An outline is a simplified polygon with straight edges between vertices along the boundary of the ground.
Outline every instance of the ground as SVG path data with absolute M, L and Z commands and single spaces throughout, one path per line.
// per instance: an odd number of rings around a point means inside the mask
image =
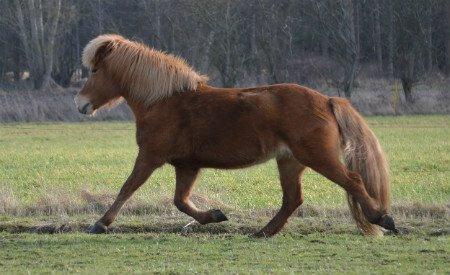
M 444 247 L 445 237 L 422 238 L 412 235 L 400 237 L 392 237 L 377 239 L 369 239 L 351 234 L 328 234 L 312 233 L 307 235 L 285 234 L 266 240 L 255 240 L 243 235 L 221 235 L 201 234 L 185 237 L 174 234 L 122 234 L 95 236 L 79 233 L 71 234 L 41 235 L 37 237 L 33 234 L 3 235 L 0 254 L 0 269 L 10 272 L 49 272 L 53 270 L 76 272 L 129 272 L 167 271 L 178 272 L 243 272 L 252 273 L 285 272 L 316 272 L 320 273 L 339 272 L 363 273 L 376 271 L 387 273 L 407 272 L 412 273 L 441 273 L 448 272 L 448 248 Z
M 449 260 L 450 143 L 450 121 L 448 116 L 410 116 L 406 117 L 373 117 L 367 119 L 381 141 L 389 159 L 392 178 L 393 213 L 403 234 L 373 239 L 360 235 L 349 217 L 345 203 L 345 195 L 340 188 L 312 171 L 308 171 L 304 178 L 305 203 L 295 214 L 286 228 L 275 238 L 263 240 L 248 237 L 272 217 L 280 204 L 281 194 L 274 161 L 248 169 L 230 171 L 204 170 L 197 185 L 194 201 L 202 208 L 221 208 L 230 218 L 230 222 L 205 226 L 195 225 L 187 231 L 182 227 L 192 220 L 172 207 L 171 198 L 174 187 L 173 169 L 168 165 L 158 170 L 127 205 L 108 235 L 94 236 L 83 233 L 101 214 L 111 201 L 130 171 L 136 154 L 133 124 L 124 122 L 17 124 L 0 124 L 0 236 L 0 271 L 11 273 L 58 271 L 85 272 L 97 271 L 119 272 L 132 271 L 215 272 L 291 272 L 306 271 L 322 273 L 336 272 L 429 273 L 450 273 Z

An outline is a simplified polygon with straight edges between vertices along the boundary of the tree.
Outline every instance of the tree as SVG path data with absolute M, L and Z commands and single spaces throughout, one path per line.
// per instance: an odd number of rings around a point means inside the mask
M 212 46 L 210 49 L 210 59 L 211 65 L 217 69 L 220 75 L 223 87 L 231 87 L 235 86 L 243 67 L 246 58 L 242 34 L 246 28 L 242 25 L 243 19 L 240 13 L 239 4 L 246 4 L 239 1 L 231 0 L 223 1 L 217 0 L 215 1 L 196 1 L 194 5 L 195 12 L 197 13 L 201 24 L 206 25 L 209 30 L 213 33 Z
M 311 1 L 310 5 L 311 9 L 308 13 L 319 27 L 319 34 L 327 37 L 329 45 L 331 56 L 335 61 L 343 70 L 343 75 L 340 81 L 338 89 L 342 89 L 346 97 L 350 99 L 353 89 L 359 63 L 359 51 L 357 37 L 355 27 L 355 14 L 353 1 L 349 0 L 341 0 Z
M 431 6 L 431 2 L 425 1 L 403 0 L 395 2 L 394 12 L 395 18 L 395 35 L 397 48 L 396 55 L 396 73 L 401 81 L 405 98 L 408 103 L 414 103 L 414 98 L 412 92 L 413 87 L 419 80 L 419 75 L 423 74 L 426 68 L 426 58 L 422 57 L 429 49 L 431 42 L 428 37 L 429 28 L 427 26 L 429 19 Z
M 276 3 L 272 1 L 259 0 L 255 8 L 259 16 L 258 20 L 259 32 L 256 39 L 259 47 L 264 56 L 266 68 L 268 70 L 271 83 L 280 83 L 288 81 L 289 77 L 289 68 L 288 70 L 289 60 L 293 60 L 292 41 L 292 17 L 290 13 L 291 6 L 289 1 L 280 1 Z
M 33 80 L 35 89 L 45 89 L 55 84 L 52 78 L 52 74 L 54 58 L 55 43 L 60 16 L 61 6 L 61 0 L 14 0 L 14 9 L 15 23 L 27 61 L 31 76 Z
M 390 79 L 394 77 L 394 63 L 395 47 L 395 43 L 394 16 L 394 10 L 392 1 L 388 0 L 386 5 L 387 5 L 388 16 L 387 25 L 387 29 L 388 34 L 387 41 L 388 56 L 387 65 L 388 66 L 387 75 Z
M 380 15 L 381 11 L 380 2 L 378 1 L 374 1 L 375 3 L 374 15 L 375 35 L 376 59 L 377 57 L 377 69 L 380 76 L 383 70 L 382 47 L 381 26 L 381 20 Z
M 450 3 L 448 0 L 444 5 L 446 11 L 444 17 L 445 15 L 446 21 L 445 19 L 446 25 L 446 30 L 442 33 L 445 33 L 447 39 L 445 48 L 446 48 L 445 60 L 446 60 L 445 68 L 446 74 L 450 76 Z

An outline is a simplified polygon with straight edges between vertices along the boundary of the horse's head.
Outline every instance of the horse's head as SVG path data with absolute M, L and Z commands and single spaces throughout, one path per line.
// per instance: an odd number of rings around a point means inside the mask
M 90 42 L 99 42 L 97 43 L 89 43 L 86 47 L 83 53 L 83 61 L 84 65 L 91 69 L 91 73 L 87 81 L 79 93 L 74 98 L 75 103 L 80 113 L 88 115 L 92 115 L 101 107 L 107 105 L 111 105 L 119 99 L 121 98 L 121 86 L 111 77 L 106 59 L 107 57 L 113 49 L 113 44 L 111 40 L 101 41 L 93 41 Z

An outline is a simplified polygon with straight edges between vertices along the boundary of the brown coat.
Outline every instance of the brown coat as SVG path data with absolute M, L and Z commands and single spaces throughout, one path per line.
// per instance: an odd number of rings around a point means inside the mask
M 328 102 L 328 98 L 310 89 L 293 84 L 281 84 L 263 87 L 243 89 L 219 89 L 204 85 L 197 91 L 180 93 L 156 103 L 149 108 L 140 105 L 134 106 L 137 126 L 137 141 L 140 148 L 158 155 L 161 159 L 173 164 L 189 165 L 195 167 L 230 168 L 238 168 L 253 165 L 287 153 L 289 145 L 300 142 L 315 143 L 309 137 L 322 128 L 326 128 L 333 132 L 336 149 L 339 145 L 337 125 Z

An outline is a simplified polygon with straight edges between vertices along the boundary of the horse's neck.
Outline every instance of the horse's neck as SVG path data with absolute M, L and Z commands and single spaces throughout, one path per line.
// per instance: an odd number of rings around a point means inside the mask
M 141 102 L 135 99 L 134 99 L 128 95 L 123 95 L 123 97 L 128 105 L 132 111 L 134 115 L 137 121 L 148 108 L 148 105 L 147 107 Z

